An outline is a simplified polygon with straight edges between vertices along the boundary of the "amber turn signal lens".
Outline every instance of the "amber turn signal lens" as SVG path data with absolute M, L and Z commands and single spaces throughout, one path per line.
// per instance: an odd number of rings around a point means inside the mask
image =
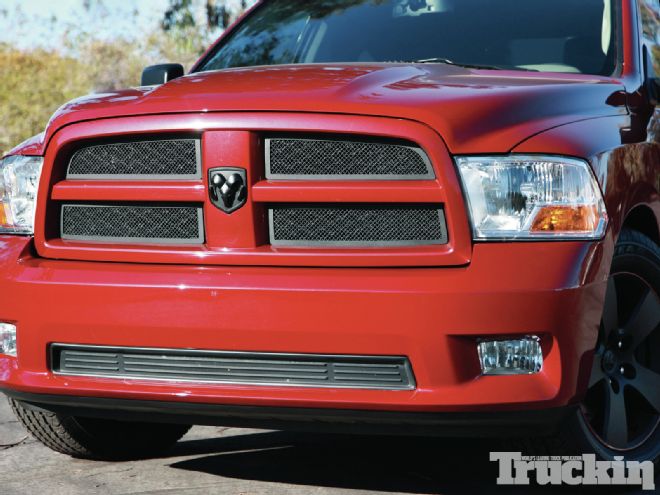
M 597 207 L 595 205 L 567 206 L 554 205 L 542 207 L 536 216 L 530 230 L 534 232 L 592 232 L 597 229 L 599 219 Z
M 0 202 L 0 228 L 5 227 L 10 227 L 10 215 L 8 215 L 9 205 L 4 202 Z

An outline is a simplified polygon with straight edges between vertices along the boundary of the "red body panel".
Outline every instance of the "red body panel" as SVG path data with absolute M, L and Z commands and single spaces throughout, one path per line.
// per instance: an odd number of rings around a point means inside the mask
M 595 341 L 606 270 L 601 243 L 539 243 L 476 245 L 472 263 L 467 267 L 424 269 L 365 269 L 154 266 L 46 260 L 28 254 L 26 240 L 2 236 L 2 315 L 19 326 L 19 360 L 1 359 L 0 381 L 14 389 L 29 392 L 177 401 L 429 411 L 459 410 L 480 408 L 549 407 L 567 404 L 579 394 L 580 364 L 589 360 Z M 53 376 L 48 370 L 46 346 L 49 342 L 109 345 L 305 353 L 406 355 L 410 358 L 417 382 L 416 391 L 386 391 L 211 385 Z M 542 335 L 546 362 L 540 375 L 480 378 L 475 339 L 491 335 L 524 335 L 530 333 Z M 46 301 L 47 311 L 34 311 L 34 301 Z
M 638 23 L 632 0 L 622 0 L 623 61 L 618 77 L 466 69 L 442 65 L 346 64 L 245 68 L 189 75 L 154 89 L 143 88 L 84 98 L 61 107 L 44 133 L 11 153 L 45 156 L 34 238 L 0 235 L 0 320 L 17 323 L 19 359 L 0 357 L 0 387 L 35 393 L 226 404 L 410 411 L 456 411 L 555 407 L 577 402 L 585 389 L 602 310 L 605 287 L 617 235 L 633 210 L 645 207 L 660 219 L 660 112 L 644 104 Z M 54 343 L 293 353 L 404 355 L 410 359 L 417 384 L 415 391 L 391 391 L 198 384 L 56 376 L 49 371 L 47 346 Z M 597 242 L 472 243 L 468 214 L 452 157 L 461 154 L 501 154 L 510 153 L 567 155 L 589 160 L 603 191 L 610 221 L 605 238 Z M 264 235 L 265 210 L 270 203 L 442 203 L 450 232 L 448 245 L 407 248 L 345 249 L 273 248 Z M 425 150 L 434 166 L 436 180 L 383 182 L 266 181 L 261 139 L 271 132 L 336 133 L 407 139 Z M 201 247 L 102 245 L 60 240 L 54 214 L 60 201 L 193 202 L 205 205 L 206 243 Z M 146 135 L 181 133 L 201 135 L 204 170 L 199 182 L 64 181 L 67 154 L 78 142 L 125 135 Z M 540 334 L 545 360 L 540 374 L 520 376 L 480 376 L 475 342 L 483 336 Z M 248 204 L 231 215 L 225 215 L 208 200 L 208 168 L 239 165 L 247 170 L 249 186 Z
M 231 112 L 285 112 L 385 116 L 425 123 L 441 135 L 450 151 L 457 154 L 474 153 L 477 148 L 494 153 L 508 152 L 512 147 L 532 134 L 577 120 L 601 116 L 625 114 L 627 109 L 608 100 L 612 94 L 625 88 L 622 80 L 595 76 L 507 71 L 474 70 L 441 65 L 349 64 L 245 68 L 192 74 L 154 89 L 135 89 L 76 100 L 64 106 L 55 114 L 46 131 L 45 143 L 49 143 L 58 130 L 76 122 L 138 115 Z M 298 124 L 307 129 L 302 118 Z
M 46 153 L 37 209 L 35 240 L 39 254 L 48 258 L 153 263 L 306 266 L 447 266 L 467 264 L 470 260 L 471 236 L 462 194 L 451 157 L 438 134 L 422 124 L 394 119 L 357 116 L 339 116 L 277 113 L 227 113 L 123 118 L 71 125 L 61 130 L 53 137 Z M 371 182 L 352 183 L 336 182 L 326 184 L 327 191 L 315 201 L 339 202 L 343 201 L 388 203 L 429 201 L 444 204 L 450 238 L 447 245 L 389 249 L 288 249 L 269 245 L 259 235 L 257 227 L 265 222 L 265 207 L 270 203 L 302 202 L 317 194 L 314 183 L 281 184 L 265 181 L 263 158 L 256 150 L 257 132 L 283 132 L 329 132 L 403 138 L 418 143 L 426 152 L 433 163 L 437 179 L 420 184 L 407 182 L 404 188 L 397 188 L 398 183 L 387 182 L 387 187 L 397 192 L 383 194 L 384 184 Z M 179 132 L 203 132 L 202 144 L 203 180 L 177 183 L 158 189 L 153 184 L 144 191 L 148 198 L 163 201 L 197 201 L 201 190 L 206 198 L 208 168 L 241 164 L 248 169 L 248 180 L 253 187 L 246 206 L 231 215 L 224 214 L 208 201 L 204 201 L 207 241 L 204 247 L 185 247 L 98 245 L 60 241 L 57 232 L 49 232 L 47 227 L 57 223 L 48 217 L 54 206 L 52 199 L 77 201 L 88 200 L 93 193 L 102 198 L 126 201 L 146 199 L 136 184 L 119 182 L 87 184 L 62 181 L 67 148 L 85 139 L 127 134 L 132 135 Z M 342 194 L 336 191 L 346 185 Z

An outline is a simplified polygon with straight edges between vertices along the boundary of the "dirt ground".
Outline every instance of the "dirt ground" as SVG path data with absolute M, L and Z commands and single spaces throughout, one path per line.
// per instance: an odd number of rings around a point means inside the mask
M 530 488 L 500 487 L 496 486 L 497 466 L 488 460 L 490 450 L 498 447 L 489 442 L 447 440 L 323 435 L 231 428 L 195 427 L 172 449 L 161 458 L 119 463 L 94 462 L 74 459 L 51 451 L 30 437 L 15 419 L 4 397 L 0 393 L 0 495 L 155 494 L 242 494 L 246 495 L 269 494 L 321 495 L 342 493 L 461 494 L 467 493 L 530 494 Z M 533 493 L 564 493 L 566 489 L 536 488 Z

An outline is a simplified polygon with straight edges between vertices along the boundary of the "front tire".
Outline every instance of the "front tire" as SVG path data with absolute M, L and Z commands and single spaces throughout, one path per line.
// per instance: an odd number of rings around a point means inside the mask
M 599 460 L 612 461 L 616 455 L 631 461 L 660 461 L 660 248 L 650 239 L 637 231 L 623 230 L 616 246 L 605 299 L 604 310 L 587 393 L 574 414 L 570 416 L 557 434 L 551 438 L 532 438 L 524 440 L 520 447 L 529 455 L 566 455 L 595 454 Z
M 16 400 L 9 399 L 10 405 L 16 416 L 28 431 L 44 445 L 55 451 L 78 458 L 98 460 L 123 460 L 144 458 L 156 456 L 169 448 L 187 433 L 191 425 L 127 422 L 102 419 L 78 417 L 48 412 L 31 408 Z
M 637 231 L 623 230 L 616 246 L 607 289 L 599 339 L 595 352 L 588 390 L 582 402 L 573 428 L 582 447 L 594 452 L 601 458 L 610 460 L 615 456 L 622 455 L 631 460 L 651 460 L 658 462 L 660 455 L 660 248 L 650 239 Z

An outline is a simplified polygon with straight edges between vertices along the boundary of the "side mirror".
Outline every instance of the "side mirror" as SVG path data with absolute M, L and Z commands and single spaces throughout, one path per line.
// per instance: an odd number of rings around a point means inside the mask
M 646 91 L 648 95 L 650 105 L 657 106 L 660 102 L 660 78 L 655 74 L 653 56 L 650 49 L 645 45 L 644 50 L 645 79 Z
M 147 67 L 143 71 L 141 79 L 141 86 L 148 86 L 161 85 L 178 78 L 182 77 L 184 74 L 184 67 L 180 64 L 160 64 Z

